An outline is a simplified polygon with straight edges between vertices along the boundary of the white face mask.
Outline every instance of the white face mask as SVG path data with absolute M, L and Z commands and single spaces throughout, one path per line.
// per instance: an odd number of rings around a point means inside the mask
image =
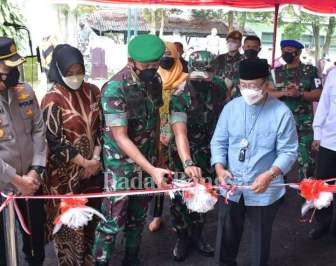
M 84 80 L 84 74 L 70 76 L 64 77 L 61 72 L 57 64 L 57 68 L 60 75 L 63 81 L 67 86 L 73 90 L 78 90 L 81 86 Z
M 237 43 L 229 42 L 227 43 L 227 47 L 230 52 L 233 51 L 238 50 L 238 44 Z
M 257 103 L 261 100 L 263 99 L 264 95 L 262 90 L 244 89 L 242 90 L 241 91 L 242 97 L 243 97 L 245 101 L 248 105 L 252 105 Z
M 204 79 L 208 79 L 209 77 L 209 76 L 208 72 L 204 71 L 193 71 L 189 74 L 189 78 L 192 79 L 197 79 L 199 78 Z
M 65 77 L 62 76 L 62 78 L 65 84 L 70 88 L 74 90 L 78 90 L 81 86 L 84 80 L 84 74 L 80 74 L 82 75 L 77 75 Z

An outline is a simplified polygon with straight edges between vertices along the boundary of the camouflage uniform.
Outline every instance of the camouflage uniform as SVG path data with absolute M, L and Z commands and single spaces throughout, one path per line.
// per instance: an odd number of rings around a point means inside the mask
M 281 100 L 284 101 L 293 113 L 295 118 L 299 139 L 298 157 L 299 171 L 299 179 L 307 178 L 314 175 L 315 165 L 315 161 L 311 150 L 311 146 L 313 139 L 313 131 L 312 127 L 313 117 L 313 107 L 312 103 L 300 98 L 282 97 Z M 322 89 L 321 83 L 317 73 L 317 68 L 311 65 L 306 65 L 301 63 L 299 67 L 291 69 L 288 69 L 285 65 L 275 69 L 275 74 L 276 90 L 280 91 L 284 90 L 289 83 L 290 82 L 297 84 L 301 92 L 308 91 L 315 89 Z
M 177 89 L 172 95 L 170 103 L 170 120 L 171 124 L 179 122 L 185 123 L 187 127 L 189 145 L 193 162 L 202 169 L 203 177 L 213 177 L 210 162 L 210 141 L 220 113 L 225 103 L 227 90 L 223 81 L 219 77 L 214 76 L 212 82 L 209 83 L 187 81 L 184 86 Z M 205 220 L 205 215 L 189 211 L 184 203 L 180 195 L 176 195 L 171 205 L 172 223 L 176 230 L 180 230 L 189 229 L 192 224 L 203 224 Z M 176 144 L 173 138 L 169 145 L 169 167 L 176 172 L 184 172 L 183 165 L 178 154 Z
M 230 53 L 223 54 L 218 56 L 215 60 L 213 69 L 216 76 L 220 77 L 223 81 L 227 78 L 231 80 L 233 83 L 233 85 L 230 97 L 235 97 L 240 96 L 238 87 L 239 81 L 239 64 L 242 59 L 243 61 L 243 55 L 238 52 L 237 52 L 233 55 L 228 54 Z
M 140 175 L 141 171 L 137 165 L 121 151 L 108 128 L 112 126 L 128 126 L 128 135 L 144 156 L 153 164 L 156 159 L 156 140 L 158 139 L 156 135 L 159 122 L 159 109 L 162 104 L 162 85 L 160 77 L 157 74 L 154 81 L 146 84 L 138 79 L 136 75 L 129 68 L 125 68 L 104 85 L 102 92 L 102 107 L 104 115 L 106 129 L 103 135 L 103 150 L 104 166 L 106 171 L 105 182 L 105 189 L 109 191 L 132 189 L 129 182 L 134 180 L 134 177 L 139 177 L 134 184 L 137 188 L 141 189 L 145 186 L 145 182 L 152 181 L 148 174 L 144 173 Z M 108 221 L 101 221 L 97 227 L 93 253 L 97 262 L 107 262 L 110 258 L 114 248 L 117 233 L 124 230 L 125 232 L 125 243 L 126 253 L 137 254 L 140 244 L 142 231 L 145 221 L 147 208 L 149 197 L 145 196 L 138 197 L 131 196 L 119 197 L 104 198 L 102 205 L 102 212 Z

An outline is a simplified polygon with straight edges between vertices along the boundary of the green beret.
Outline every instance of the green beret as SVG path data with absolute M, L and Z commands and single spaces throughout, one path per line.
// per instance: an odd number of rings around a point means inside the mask
M 131 58 L 136 61 L 143 63 L 158 61 L 161 58 L 165 51 L 165 45 L 163 41 L 158 37 L 154 35 L 147 34 L 145 35 L 141 35 L 137 36 L 129 42 L 128 47 L 128 53 Z

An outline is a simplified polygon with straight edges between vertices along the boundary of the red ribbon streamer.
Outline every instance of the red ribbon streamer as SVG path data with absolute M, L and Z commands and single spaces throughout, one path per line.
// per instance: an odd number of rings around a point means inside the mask
M 7 207 L 10 202 L 14 202 L 14 209 L 17 216 L 22 227 L 26 234 L 31 235 L 31 234 L 30 230 L 29 230 L 27 225 L 19 208 L 18 207 L 16 200 L 15 202 L 16 196 L 11 193 L 11 194 L 5 196 L 6 200 L 1 204 L 0 209 L 0 214 L 3 210 L 3 209 Z
M 85 207 L 85 206 L 88 201 L 86 198 L 67 198 L 62 200 L 60 204 L 60 212 L 59 216 L 56 217 L 54 221 L 54 224 L 58 224 L 62 221 L 60 221 L 62 215 L 67 211 L 72 208 L 81 207 Z M 70 195 L 72 194 L 67 194 Z
M 313 200 L 318 199 L 321 192 L 330 192 L 335 193 L 336 191 L 336 185 L 331 185 L 327 184 L 325 180 L 304 179 L 303 179 L 299 184 L 299 189 L 301 193 L 300 193 L 302 197 L 309 201 Z

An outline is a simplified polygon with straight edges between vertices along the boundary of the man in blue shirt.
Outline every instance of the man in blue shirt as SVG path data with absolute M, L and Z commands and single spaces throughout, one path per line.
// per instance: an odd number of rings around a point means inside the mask
M 298 141 L 294 118 L 292 114 L 285 104 L 266 93 L 268 83 L 266 79 L 269 74 L 269 68 L 266 60 L 258 59 L 254 60 L 245 60 L 240 63 L 240 91 L 243 96 L 233 100 L 224 107 L 216 127 L 211 143 L 211 164 L 215 166 L 218 184 L 224 184 L 229 178 L 237 184 L 250 186 L 249 189 L 239 190 L 229 198 L 228 205 L 221 201 L 217 239 L 216 254 L 222 265 L 236 265 L 236 259 L 243 230 L 245 216 L 249 219 L 252 228 L 251 251 L 251 265 L 256 266 L 266 265 L 269 257 L 272 226 L 275 216 L 281 204 L 285 191 L 285 187 L 277 187 L 272 185 L 284 183 L 283 176 L 288 173 L 297 158 Z

